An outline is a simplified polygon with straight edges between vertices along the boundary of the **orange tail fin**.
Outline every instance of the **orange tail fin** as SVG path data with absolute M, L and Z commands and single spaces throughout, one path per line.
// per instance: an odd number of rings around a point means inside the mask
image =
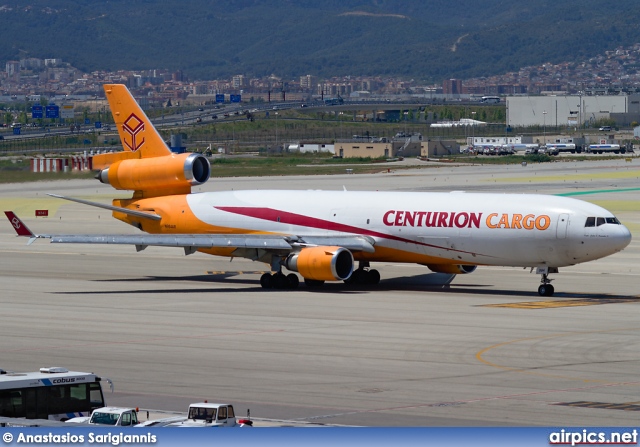
M 123 147 L 125 151 L 135 153 L 141 158 L 147 158 L 163 156 L 171 154 L 170 150 L 147 116 L 142 110 L 125 85 L 119 84 L 105 84 L 104 88 Z

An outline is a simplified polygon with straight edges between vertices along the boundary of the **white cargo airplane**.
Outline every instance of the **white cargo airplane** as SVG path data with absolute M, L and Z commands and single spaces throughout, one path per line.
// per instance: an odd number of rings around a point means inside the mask
M 259 279 L 263 288 L 296 288 L 299 281 L 295 273 L 283 275 L 282 268 L 301 274 L 308 286 L 320 286 L 325 280 L 378 284 L 380 274 L 369 267 L 371 262 L 419 263 L 436 272 L 455 274 L 471 273 L 480 265 L 530 267 L 542 276 L 539 295 L 550 296 L 555 292 L 548 275 L 563 267 L 598 259 L 620 251 L 630 243 L 631 233 L 607 209 L 579 200 L 555 196 L 518 194 L 323 191 L 269 190 L 191 193 L 191 186 L 206 183 L 210 174 L 209 161 L 200 154 L 173 154 L 124 85 L 104 85 L 105 90 L 125 152 L 96 155 L 93 160 L 99 179 L 117 189 L 134 191 L 132 199 L 116 199 L 109 205 L 53 195 L 60 198 L 112 210 L 115 217 L 149 234 L 125 235 L 39 235 L 32 233 L 11 211 L 6 214 L 20 236 L 50 239 L 54 243 L 130 244 L 141 250 L 151 245 L 182 247 L 187 255 L 198 251 L 213 255 L 248 258 L 270 264 L 273 274 L 266 273 Z

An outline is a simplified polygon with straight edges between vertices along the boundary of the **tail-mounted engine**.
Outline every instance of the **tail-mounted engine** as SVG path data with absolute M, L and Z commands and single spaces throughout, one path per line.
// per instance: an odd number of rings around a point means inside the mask
M 185 154 L 173 154 L 159 157 L 135 159 L 128 159 L 117 161 L 98 173 L 97 178 L 103 183 L 109 184 L 116 189 L 149 192 L 166 194 L 190 193 L 191 187 L 205 183 L 210 178 L 210 163 L 203 155 L 192 153 Z
M 473 265 L 455 265 L 437 264 L 435 265 L 426 265 L 430 270 L 437 273 L 458 274 L 467 274 L 472 273 L 476 270 L 477 266 Z
M 284 265 L 287 269 L 298 272 L 306 279 L 325 281 L 347 280 L 350 277 L 354 269 L 354 260 L 351 252 L 346 248 L 334 246 L 320 246 L 316 247 L 303 248 L 300 252 L 289 255 L 285 260 Z

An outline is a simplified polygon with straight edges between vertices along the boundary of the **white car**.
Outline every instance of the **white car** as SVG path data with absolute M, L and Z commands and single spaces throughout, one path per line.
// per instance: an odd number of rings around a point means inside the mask
M 90 417 L 78 417 L 67 420 L 67 423 L 74 423 L 94 425 L 127 426 L 133 426 L 138 425 L 137 410 L 133 408 L 109 407 L 103 407 L 94 410 Z

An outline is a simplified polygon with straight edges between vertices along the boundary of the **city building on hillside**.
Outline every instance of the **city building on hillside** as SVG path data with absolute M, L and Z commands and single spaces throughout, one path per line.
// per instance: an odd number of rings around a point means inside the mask
M 448 95 L 457 95 L 462 94 L 462 80 L 458 79 L 448 79 L 443 82 L 443 94 Z
M 44 59 L 44 65 L 47 67 L 54 67 L 62 65 L 62 59 L 56 58 L 51 58 L 47 59 Z

